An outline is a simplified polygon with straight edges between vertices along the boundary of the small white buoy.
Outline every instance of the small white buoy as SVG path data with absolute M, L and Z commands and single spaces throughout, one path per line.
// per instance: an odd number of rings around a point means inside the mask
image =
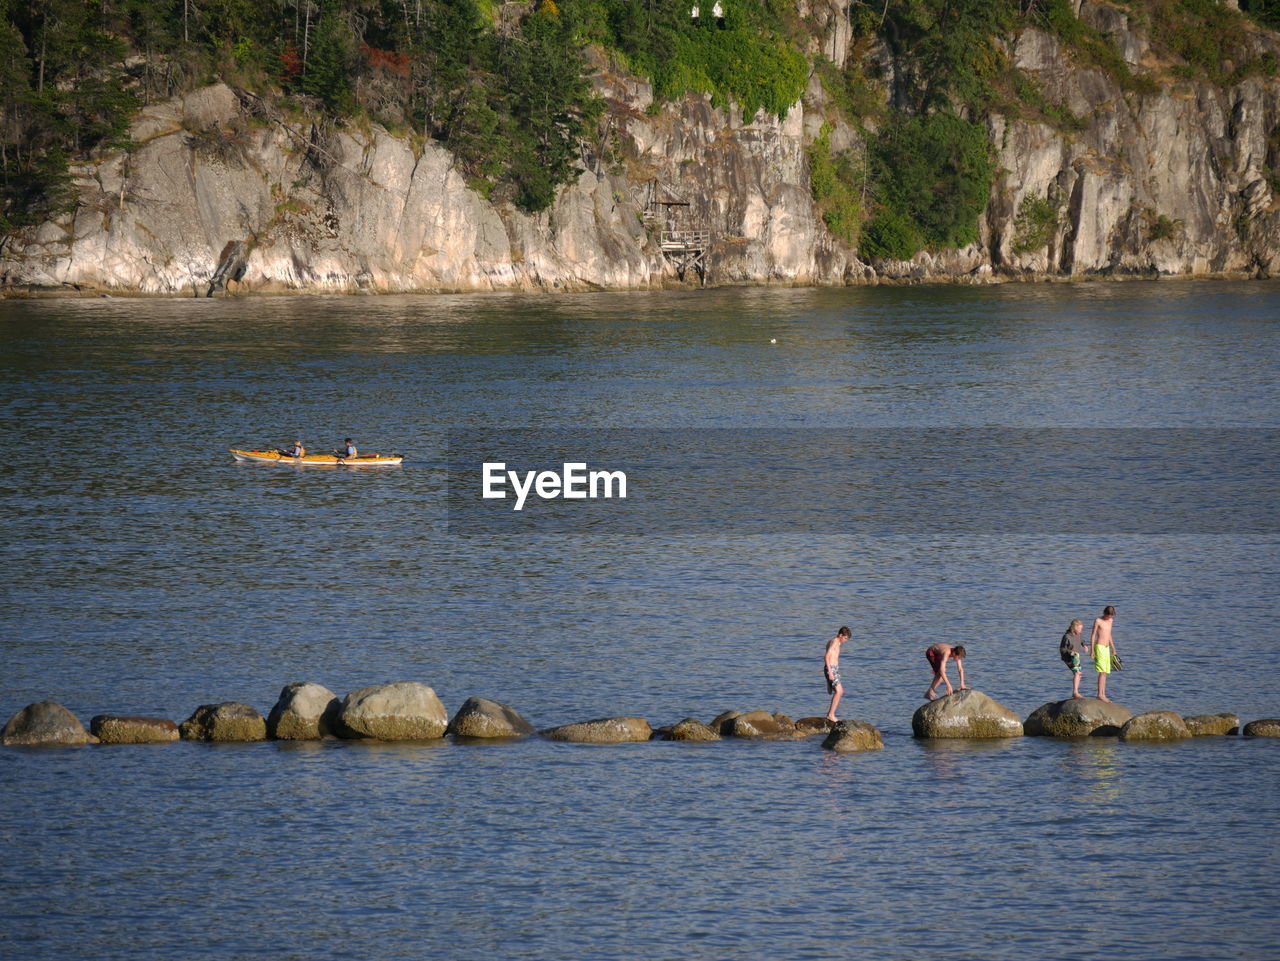
M 773 344 L 777 344 L 777 339 L 772 337 L 770 343 Z

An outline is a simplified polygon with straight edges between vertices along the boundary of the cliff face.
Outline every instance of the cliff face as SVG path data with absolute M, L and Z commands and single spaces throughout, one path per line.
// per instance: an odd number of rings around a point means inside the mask
M 1083 131 L 1065 134 L 1045 125 L 994 117 L 988 125 L 998 168 L 977 244 L 963 250 L 866 265 L 827 232 L 815 210 L 809 188 L 807 150 L 829 112 L 817 80 L 781 123 L 760 113 L 749 122 L 694 97 L 653 110 L 648 85 L 601 70 L 597 84 L 608 99 L 618 150 L 606 160 L 584 152 L 584 172 L 549 211 L 532 217 L 492 204 L 467 186 L 444 149 L 394 136 L 375 126 L 326 132 L 272 113 L 263 103 L 220 84 L 147 109 L 133 127 L 138 149 L 73 168 L 81 204 L 75 215 L 11 241 L 0 264 L 0 281 L 10 285 L 73 286 L 161 293 L 205 293 L 226 245 L 239 240 L 249 252 L 242 288 L 401 291 L 640 288 L 677 282 L 676 264 L 661 248 L 661 222 L 644 216 L 653 179 L 674 190 L 689 206 L 661 208 L 681 218 L 678 226 L 709 229 L 708 280 L 713 283 L 842 284 L 889 278 L 984 279 L 1030 275 L 1280 273 L 1280 211 L 1275 211 L 1268 173 L 1280 165 L 1272 135 L 1280 125 L 1280 83 L 1255 77 L 1228 88 L 1184 82 L 1151 96 L 1127 93 L 1100 71 L 1073 67 L 1054 37 L 1026 29 L 1010 50 L 1014 62 L 1038 79 L 1047 97 L 1087 120 Z M 1112 38 L 1137 70 L 1154 67 L 1149 41 L 1118 9 L 1085 2 L 1079 14 Z M 849 55 L 851 32 L 845 4 L 817 0 L 812 12 L 826 27 L 817 48 L 839 64 Z M 1032 242 L 1018 216 L 1030 200 L 1050 213 Z M 855 145 L 856 133 L 837 123 L 832 147 Z M 1279 50 L 1270 34 L 1252 34 L 1257 50 Z
M 1147 97 L 1126 93 L 1098 70 L 1069 69 L 1056 38 L 1030 29 L 1020 36 L 1013 51 L 1015 63 L 1038 78 L 1049 100 L 1063 104 L 1088 121 L 1084 130 L 1068 137 L 1040 124 L 1008 123 L 996 117 L 989 127 L 1000 169 L 983 224 L 984 252 L 993 266 L 1077 276 L 1097 272 L 1172 274 L 1241 273 L 1274 274 L 1280 266 L 1280 220 L 1267 175 L 1279 162 L 1272 139 L 1280 120 L 1280 90 L 1275 81 L 1253 78 L 1228 88 L 1184 82 Z M 1116 41 L 1129 64 L 1138 69 L 1158 67 L 1147 34 L 1131 25 L 1123 12 L 1103 5 L 1085 3 L 1079 15 Z M 1026 197 L 1048 198 L 1062 212 L 1059 225 L 1043 248 L 1015 254 L 1015 215 Z M 1276 48 L 1274 37 L 1257 30 L 1252 37 L 1257 55 Z

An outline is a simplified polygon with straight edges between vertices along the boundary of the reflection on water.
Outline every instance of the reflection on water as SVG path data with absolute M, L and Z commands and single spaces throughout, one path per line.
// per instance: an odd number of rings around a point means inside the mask
M 1120 745 L 1115 738 L 1089 738 L 1070 740 L 1068 750 L 1064 755 L 1064 766 L 1087 790 L 1081 793 L 1094 802 L 1116 802 L 1121 796 L 1122 761 L 1118 753 L 1119 748 L 1131 750 L 1133 745 Z

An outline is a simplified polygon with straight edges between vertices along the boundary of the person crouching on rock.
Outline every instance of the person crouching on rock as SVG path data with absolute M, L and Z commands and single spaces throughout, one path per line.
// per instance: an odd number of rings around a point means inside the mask
M 925 700 L 932 700 L 936 698 L 935 690 L 940 682 L 945 684 L 948 695 L 954 693 L 952 685 L 947 675 L 946 665 L 949 660 L 954 660 L 958 671 L 960 690 L 968 690 L 965 680 L 964 669 L 965 648 L 960 645 L 953 646 L 943 643 L 936 643 L 926 650 L 925 655 L 934 673 L 932 682 L 925 694 Z
M 1060 640 L 1060 655 L 1063 661 L 1073 673 L 1072 699 L 1080 699 L 1084 697 L 1079 690 L 1081 675 L 1082 656 L 1090 653 L 1089 645 L 1082 637 L 1082 622 L 1074 618 Z

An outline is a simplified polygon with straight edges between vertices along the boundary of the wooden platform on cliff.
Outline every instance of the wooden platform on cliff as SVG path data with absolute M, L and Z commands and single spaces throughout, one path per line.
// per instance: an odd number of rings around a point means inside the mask
M 665 256 L 675 265 L 679 278 L 683 281 L 688 270 L 692 267 L 697 273 L 701 284 L 706 282 L 706 257 L 710 242 L 710 231 L 706 229 L 672 229 L 662 231 L 660 235 L 660 248 Z
M 710 245 L 710 230 L 704 226 L 692 224 L 691 205 L 673 190 L 654 179 L 647 185 L 642 217 L 647 225 L 658 232 L 660 248 L 665 258 L 672 262 L 681 281 L 685 280 L 688 271 L 692 269 L 697 273 L 700 283 L 706 283 L 707 255 Z

